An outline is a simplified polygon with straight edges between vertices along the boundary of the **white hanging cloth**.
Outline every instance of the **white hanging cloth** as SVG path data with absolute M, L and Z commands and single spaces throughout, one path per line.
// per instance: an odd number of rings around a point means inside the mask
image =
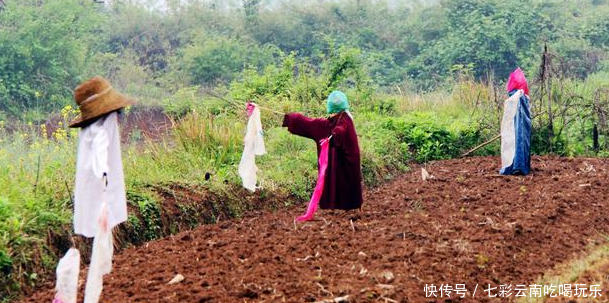
M 99 220 L 96 220 L 97 224 L 97 229 L 93 244 L 91 260 L 87 277 L 85 292 L 84 303 L 98 303 L 103 287 L 103 276 L 111 272 L 112 266 L 113 251 L 112 230 L 108 224 L 109 215 L 107 205 L 108 204 L 102 203 Z
M 501 166 L 502 168 L 511 166 L 513 162 L 516 150 L 516 136 L 514 119 L 517 112 L 519 100 L 523 93 L 523 90 L 519 90 L 515 93 L 504 102 L 504 111 L 501 126 Z
M 100 216 L 102 202 L 107 203 L 108 215 L 108 225 L 110 229 L 127 220 L 127 213 L 126 196 L 120 146 L 120 139 L 117 113 L 113 112 L 99 119 L 92 124 L 80 130 L 76 172 L 74 207 L 74 225 L 75 233 L 88 237 L 93 237 L 97 229 L 97 223 Z
M 256 175 L 258 169 L 255 163 L 255 155 L 262 155 L 266 153 L 263 136 L 263 130 L 262 128 L 260 110 L 256 104 L 252 103 L 248 103 L 248 113 L 249 117 L 247 125 L 246 134 L 244 140 L 244 149 L 238 169 L 239 174 L 242 179 L 243 187 L 254 193 L 256 186 L 257 178 Z
M 56 294 L 52 303 L 76 303 L 78 288 L 78 283 L 80 268 L 80 254 L 78 250 L 72 247 L 59 262 L 56 269 L 56 274 L 57 278 L 56 285 Z

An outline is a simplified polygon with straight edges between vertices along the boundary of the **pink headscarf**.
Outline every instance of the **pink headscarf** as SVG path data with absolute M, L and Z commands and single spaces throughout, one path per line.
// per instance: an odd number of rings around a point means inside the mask
M 519 67 L 510 74 L 506 87 L 508 93 L 514 90 L 518 89 L 522 89 L 527 96 L 529 95 L 529 90 L 528 86 L 527 81 L 523 72 Z

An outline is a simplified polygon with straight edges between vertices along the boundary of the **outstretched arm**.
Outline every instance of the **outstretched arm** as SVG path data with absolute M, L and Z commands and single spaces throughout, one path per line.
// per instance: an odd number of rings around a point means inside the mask
M 283 126 L 288 128 L 288 131 L 294 134 L 312 139 L 318 141 L 330 135 L 330 123 L 327 119 L 321 118 L 315 118 L 317 119 L 310 118 L 298 113 L 291 113 L 284 116 Z

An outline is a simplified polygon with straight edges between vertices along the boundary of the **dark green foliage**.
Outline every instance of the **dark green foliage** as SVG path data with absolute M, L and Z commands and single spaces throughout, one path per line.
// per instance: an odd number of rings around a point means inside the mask
M 5 276 L 9 276 L 11 273 L 13 264 L 11 259 L 9 255 L 4 251 L 0 251 L 0 273 L 1 273 Z
M 468 126 L 463 129 L 451 130 L 447 124 L 433 114 L 423 113 L 414 113 L 403 117 L 390 119 L 382 124 L 384 128 L 396 132 L 400 142 L 408 145 L 409 152 L 412 158 L 418 162 L 425 162 L 433 160 L 447 159 L 455 157 L 459 155 L 466 149 L 480 143 L 483 139 L 478 128 L 473 125 Z
M 183 87 L 185 82 L 206 87 L 247 78 L 250 71 L 263 72 L 269 65 L 281 70 L 285 54 L 293 54 L 297 66 L 306 61 L 305 70 L 326 74 L 327 89 L 317 92 L 322 95 L 333 88 L 356 85 L 364 100 L 371 95 L 363 87 L 392 87 L 407 82 L 415 89 L 434 89 L 445 86 L 452 80 L 453 66 L 470 66 L 474 76 L 500 82 L 517 66 L 523 67 L 529 76 L 535 74 L 543 44 L 547 43 L 561 61 L 560 72 L 567 76 L 583 78 L 609 65 L 605 63 L 609 46 L 609 2 L 597 0 L 570 2 L 547 0 L 533 2 L 522 0 L 447 0 L 422 4 L 415 2 L 388 4 L 382 1 L 319 3 L 312 7 L 308 1 L 280 5 L 257 0 L 238 1 L 233 4 L 216 1 L 171 2 L 166 11 L 160 12 L 135 2 L 118 1 L 107 7 L 90 1 L 66 0 L 33 1 L 8 1 L 0 16 L 0 106 L 7 115 L 19 116 L 23 110 L 34 108 L 42 112 L 49 112 L 70 101 L 71 89 L 81 80 L 94 74 L 106 75 L 121 88 L 140 93 L 147 98 L 151 87 L 170 94 Z M 145 83 L 134 84 L 139 79 Z
M 396 98 L 380 98 L 367 101 L 365 105 L 365 110 L 382 114 L 389 115 L 393 115 L 397 113 L 396 104 Z
M 128 222 L 134 230 L 134 236 L 141 236 L 141 240 L 136 238 L 134 242 L 140 242 L 136 240 L 148 241 L 156 239 L 161 236 L 161 209 L 155 199 L 148 195 L 138 192 L 128 191 L 127 198 L 130 204 L 137 207 L 139 214 L 137 217 L 130 217 Z
M 544 154 L 552 153 L 560 156 L 564 156 L 568 155 L 567 145 L 568 145 L 565 139 L 562 135 L 555 135 L 550 138 L 549 133 L 549 129 L 547 125 L 542 127 L 534 127 L 532 131 L 531 146 L 531 153 L 539 155 Z
M 609 47 L 609 19 L 605 18 L 599 18 L 591 22 L 591 24 L 587 27 L 585 31 L 585 35 L 587 39 L 593 46 L 602 47 Z
M 323 113 L 325 100 L 330 92 L 336 89 L 351 90 L 355 91 L 355 98 L 349 98 L 352 106 L 368 102 L 371 98 L 374 88 L 365 70 L 361 55 L 358 49 L 347 47 L 342 47 L 332 50 L 327 58 L 320 63 L 323 67 L 320 73 L 306 60 L 299 60 L 294 53 L 287 55 L 281 55 L 281 63 L 268 65 L 261 73 L 252 67 L 243 72 L 241 80 L 233 81 L 230 85 L 230 95 L 237 100 L 254 100 L 259 101 L 267 99 L 286 101 L 293 100 L 303 105 L 305 110 L 318 114 Z M 277 104 L 273 104 L 272 108 L 278 108 Z
M 245 25 L 250 28 L 255 26 L 258 25 L 259 21 L 260 8 L 261 0 L 243 0 L 243 4 L 245 15 Z
M 9 1 L 0 15 L 0 109 L 12 115 L 21 116 L 26 109 L 35 109 L 41 111 L 57 110 L 71 98 L 71 90 L 79 81 L 85 66 L 85 60 L 90 54 L 90 46 L 95 37 L 96 27 L 99 21 L 99 16 L 91 1 L 65 0 L 56 0 L 42 1 L 24 0 L 22 1 Z
M 427 79 L 440 75 L 449 76 L 448 72 L 453 65 L 460 64 L 464 65 L 472 64 L 474 69 L 474 75 L 479 78 L 486 78 L 493 73 L 504 80 L 515 67 L 520 66 L 532 70 L 530 58 L 538 54 L 548 20 L 536 6 L 528 1 L 472 0 L 443 1 L 442 8 L 443 27 L 430 45 L 426 47 L 410 66 L 409 70 L 413 77 Z
M 13 273 L 13 261 L 6 251 L 0 248 L 0 285 L 4 285 L 0 289 L 0 293 L 9 293 L 13 291 L 17 291 L 20 289 L 20 285 L 15 281 Z M 0 299 L 0 302 L 2 302 L 2 299 Z
M 226 82 L 231 81 L 239 75 L 245 68 L 250 67 L 257 69 L 261 69 L 265 66 L 273 61 L 273 48 L 260 48 L 256 45 L 233 39 L 221 37 L 207 37 L 197 39 L 190 45 L 184 48 L 183 53 L 183 67 L 190 76 L 192 84 L 215 84 L 219 82 Z

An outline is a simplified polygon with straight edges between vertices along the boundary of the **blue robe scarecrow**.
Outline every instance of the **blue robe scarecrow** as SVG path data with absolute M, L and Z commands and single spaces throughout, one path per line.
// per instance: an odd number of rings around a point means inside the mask
M 517 90 L 512 90 L 509 94 L 510 97 L 504 102 L 504 113 L 501 126 L 501 153 L 502 167 L 499 174 L 506 175 L 518 175 L 516 174 L 527 175 L 530 171 L 530 157 L 531 133 L 532 123 L 530 109 L 529 98 L 521 88 Z

